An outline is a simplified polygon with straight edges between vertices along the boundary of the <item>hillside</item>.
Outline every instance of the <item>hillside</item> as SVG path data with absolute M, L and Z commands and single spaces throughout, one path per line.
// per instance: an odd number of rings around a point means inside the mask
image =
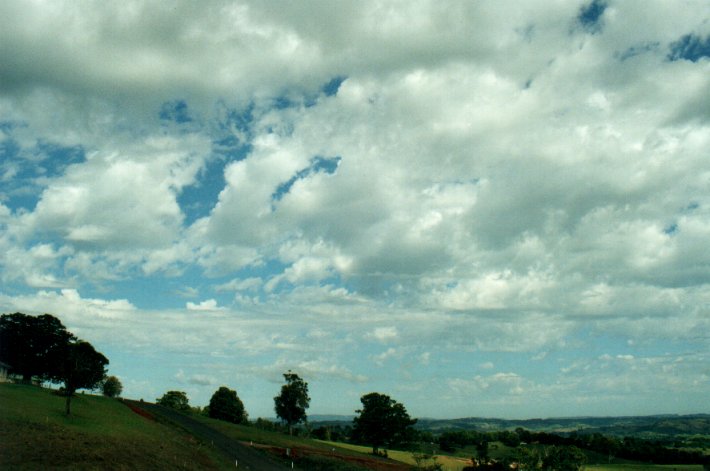
M 34 386 L 0 383 L 0 470 L 49 469 L 94 470 L 98 469 L 203 470 L 234 469 L 234 457 L 238 455 L 240 464 L 255 464 L 249 469 L 290 469 L 290 462 L 294 460 L 297 469 L 318 469 L 400 471 L 409 469 L 408 465 L 353 451 L 333 443 L 325 443 L 245 426 L 235 425 L 198 415 L 185 415 L 154 404 L 79 394 L 72 401 L 73 416 L 64 416 L 64 399 L 51 390 Z
M 53 391 L 29 385 L 0 384 L 0 468 L 5 469 L 167 469 L 217 470 L 226 468 L 227 463 L 186 433 L 181 433 L 170 427 L 147 419 L 136 414 L 118 400 L 90 395 L 78 395 L 73 401 L 73 414 L 70 418 L 64 415 L 64 398 L 55 395 Z
M 370 456 L 369 448 L 290 436 L 254 426 L 235 425 L 198 415 L 183 415 L 157 405 L 135 401 L 123 401 L 90 395 L 77 395 L 73 402 L 73 416 L 64 416 L 64 399 L 51 390 L 26 385 L 0 384 L 0 469 L 198 469 L 202 470 L 233 469 L 235 456 L 244 463 L 269 461 L 269 467 L 258 466 L 254 469 L 286 468 L 293 461 L 298 469 L 332 469 L 347 470 L 366 469 L 394 471 L 408 469 L 413 463 L 412 453 L 391 451 L 391 460 Z M 529 430 L 561 432 L 582 429 L 581 433 L 603 431 L 607 434 L 665 434 L 672 436 L 707 435 L 709 415 L 609 418 L 538 419 L 521 421 L 494 419 L 420 420 L 418 427 L 429 431 L 464 430 L 494 431 L 521 427 Z M 439 461 L 449 470 L 461 469 L 476 451 L 469 447 L 457 452 L 458 457 L 438 456 Z M 491 456 L 495 458 L 512 457 L 513 450 L 497 441 L 491 448 Z M 610 457 L 587 451 L 589 463 L 606 462 Z M 349 424 L 348 418 L 328 417 L 328 421 L 310 423 L 315 428 L 318 423 Z M 704 442 L 699 442 L 692 447 L 705 448 Z M 686 469 L 701 469 L 696 465 Z

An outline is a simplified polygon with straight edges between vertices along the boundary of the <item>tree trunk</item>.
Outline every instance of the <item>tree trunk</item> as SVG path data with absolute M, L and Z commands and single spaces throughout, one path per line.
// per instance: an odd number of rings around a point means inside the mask
M 70 416 L 71 414 L 71 401 L 72 393 L 66 390 L 66 394 L 65 411 L 66 416 Z

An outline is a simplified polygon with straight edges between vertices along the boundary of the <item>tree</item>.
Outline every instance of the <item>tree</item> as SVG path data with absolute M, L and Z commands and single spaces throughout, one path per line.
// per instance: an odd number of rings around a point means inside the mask
M 52 373 L 50 379 L 54 381 L 63 382 L 66 396 L 66 416 L 71 414 L 71 398 L 78 389 L 94 389 L 101 383 L 105 376 L 109 360 L 101 353 L 97 352 L 89 342 L 79 340 L 68 344 L 61 348 L 61 353 L 57 363 L 57 371 Z
M 239 398 L 236 391 L 223 386 L 214 393 L 210 400 L 209 407 L 209 417 L 234 423 L 242 423 L 246 422 L 248 417 L 243 404 Z
M 404 442 L 411 431 L 411 427 L 418 421 L 410 418 L 404 406 L 386 395 L 378 393 L 370 393 L 361 397 L 362 409 L 355 411 L 360 415 L 353 419 L 354 424 L 353 436 L 363 442 L 371 444 L 373 448 L 373 454 L 377 454 L 380 446 L 385 445 L 391 446 Z
M 168 391 L 160 398 L 156 399 L 157 404 L 175 409 L 179 411 L 185 412 L 190 410 L 189 403 L 186 393 L 182 391 Z
M 62 349 L 77 338 L 67 330 L 60 320 L 53 316 L 48 314 L 37 316 L 31 316 L 17 312 L 13 314 L 8 314 L 0 316 L 0 360 L 10 365 L 12 373 L 22 375 L 24 382 L 29 383 L 33 377 L 50 378 L 58 373 L 57 369 L 62 363 L 57 359 L 61 354 Z
M 310 403 L 310 398 L 308 395 L 308 384 L 296 374 L 289 371 L 283 374 L 286 384 L 282 386 L 280 394 L 274 398 L 275 404 L 275 411 L 278 417 L 282 419 L 288 426 L 290 436 L 293 432 L 293 426 L 300 422 L 304 422 L 307 420 L 306 411 Z
M 108 376 L 103 382 L 102 387 L 102 391 L 105 396 L 110 397 L 117 397 L 121 395 L 122 389 L 122 385 L 119 379 L 115 376 Z
M 553 446 L 545 450 L 545 455 L 542 459 L 542 469 L 554 471 L 578 471 L 586 461 L 586 455 L 578 448 L 574 446 Z
M 484 438 L 475 444 L 476 448 L 477 455 L 479 462 L 483 463 L 487 463 L 489 459 L 488 440 Z
M 535 448 L 525 447 L 519 447 L 517 450 L 517 458 L 519 465 L 519 470 L 538 470 L 541 460 L 539 451 Z

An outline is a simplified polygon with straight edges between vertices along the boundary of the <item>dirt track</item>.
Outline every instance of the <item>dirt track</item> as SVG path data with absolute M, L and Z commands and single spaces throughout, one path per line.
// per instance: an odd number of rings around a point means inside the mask
M 149 403 L 133 401 L 124 401 L 134 410 L 139 409 L 146 412 L 150 415 L 169 421 L 186 430 L 204 442 L 212 445 L 238 466 L 234 469 L 242 469 L 264 471 L 280 471 L 292 468 L 263 453 L 241 444 L 218 431 L 188 416 L 166 407 Z

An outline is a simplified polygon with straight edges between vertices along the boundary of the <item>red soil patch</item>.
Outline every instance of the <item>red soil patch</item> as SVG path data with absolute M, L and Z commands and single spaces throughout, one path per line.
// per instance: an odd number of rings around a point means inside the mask
M 133 412 L 149 420 L 154 421 L 156 420 L 154 416 L 149 412 L 129 402 L 124 402 L 124 404 L 128 406 Z

